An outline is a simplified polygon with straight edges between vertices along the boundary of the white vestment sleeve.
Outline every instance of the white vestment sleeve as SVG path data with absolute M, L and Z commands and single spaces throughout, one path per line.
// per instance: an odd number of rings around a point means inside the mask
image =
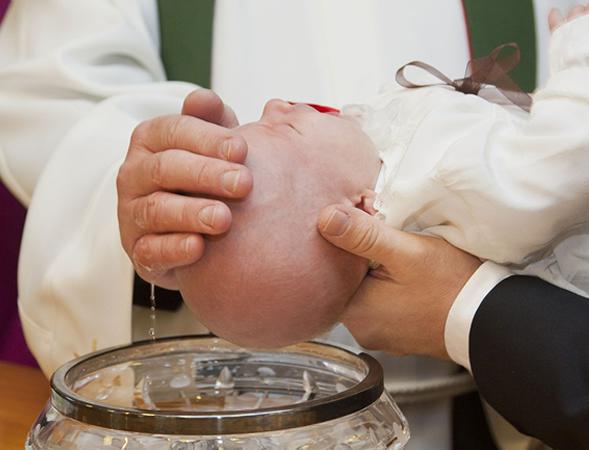
M 188 84 L 166 82 L 157 44 L 141 13 L 140 0 L 14 0 L 0 30 L 0 175 L 3 181 L 28 209 L 19 265 L 19 310 L 28 344 L 46 374 L 73 357 L 96 349 L 131 341 L 132 267 L 121 247 L 117 223 L 115 181 L 118 169 L 125 155 L 132 130 L 141 121 L 155 116 L 180 112 L 182 99 L 194 86 Z

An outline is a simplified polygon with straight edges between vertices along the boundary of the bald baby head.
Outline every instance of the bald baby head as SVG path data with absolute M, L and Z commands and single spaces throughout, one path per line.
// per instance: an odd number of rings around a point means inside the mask
M 316 223 L 320 210 L 331 203 L 357 204 L 366 192 L 374 186 L 380 164 L 372 144 L 356 123 L 346 118 L 322 114 L 302 105 L 293 106 L 281 101 L 270 101 L 260 121 L 243 126 L 239 130 L 248 143 L 249 151 L 246 163 L 254 175 L 253 192 L 243 201 L 229 203 L 233 217 L 231 230 L 223 236 L 209 238 L 205 254 L 199 262 L 189 267 L 176 270 L 183 298 L 197 316 L 212 332 L 239 345 L 259 347 L 277 347 L 309 339 L 325 331 L 336 322 L 366 273 L 368 263 L 327 243 L 317 232 Z

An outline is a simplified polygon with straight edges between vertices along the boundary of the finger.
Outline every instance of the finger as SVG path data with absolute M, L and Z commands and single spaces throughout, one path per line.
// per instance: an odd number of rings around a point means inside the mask
M 238 127 L 239 123 L 232 109 L 224 103 L 220 97 L 213 91 L 205 89 L 200 89 L 193 92 L 187 96 L 183 104 L 182 110 L 182 114 L 192 116 L 219 125 L 230 128 Z
M 175 273 L 173 270 L 168 271 L 162 274 L 158 274 L 157 276 L 153 273 L 143 270 L 135 265 L 135 270 L 139 277 L 145 281 L 168 290 L 179 290 L 179 286 L 176 278 Z
M 159 191 L 137 199 L 129 203 L 132 219 L 136 228 L 146 233 L 200 233 L 214 235 L 227 231 L 231 223 L 231 212 L 225 204 L 214 200 L 190 197 Z
M 563 23 L 564 19 L 561 13 L 558 9 L 554 8 L 552 8 L 549 13 L 548 18 L 548 22 L 550 31 L 552 32 L 557 28 Z
M 159 190 L 180 191 L 192 194 L 205 194 L 228 198 L 241 198 L 249 194 L 253 185 L 253 178 L 249 169 L 243 165 L 199 155 L 183 150 L 168 150 L 150 155 L 146 157 L 130 159 L 122 165 L 117 178 L 117 187 L 119 192 L 127 197 L 139 197 Z
M 181 149 L 205 156 L 217 158 L 235 162 L 243 162 L 247 154 L 247 144 L 244 138 L 230 129 L 193 117 L 185 115 L 172 115 L 170 116 L 161 116 L 142 123 L 136 127 L 131 138 L 131 149 L 138 147 L 146 149 L 154 153 L 170 149 Z
M 376 218 L 358 209 L 341 205 L 331 205 L 321 212 L 318 225 L 320 232 L 325 239 L 343 250 L 384 265 L 394 272 L 402 265 L 411 265 L 423 258 L 423 246 L 420 240 L 414 235 L 390 228 Z
M 144 279 L 149 281 L 167 279 L 171 278 L 169 272 L 174 269 L 192 264 L 199 260 L 203 256 L 205 245 L 202 236 L 194 234 L 177 233 L 158 235 L 152 234 L 141 237 L 136 243 L 132 252 L 132 260 L 135 266 L 137 273 Z M 159 281 L 157 284 L 161 285 Z
M 580 16 L 585 14 L 586 13 L 585 6 L 583 5 L 577 5 L 571 9 L 568 14 L 567 18 L 569 21 Z

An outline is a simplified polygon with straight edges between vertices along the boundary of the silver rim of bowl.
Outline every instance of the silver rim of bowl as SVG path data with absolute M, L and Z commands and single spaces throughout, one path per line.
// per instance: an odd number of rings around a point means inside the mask
M 149 356 L 162 355 L 164 347 L 168 353 L 170 344 L 177 342 L 179 354 L 182 350 L 189 350 L 188 343 L 196 341 L 204 348 L 210 344 L 223 345 L 239 350 L 240 348 L 220 339 L 208 336 L 186 336 L 144 341 L 125 346 L 115 347 L 83 356 L 60 367 L 51 377 L 51 404 L 63 415 L 86 424 L 113 429 L 154 434 L 187 435 L 225 435 L 275 431 L 307 426 L 343 417 L 368 407 L 382 395 L 384 389 L 382 366 L 372 357 L 364 353 L 357 354 L 328 344 L 310 342 L 294 345 L 281 350 L 296 354 L 306 354 L 310 352 L 316 356 L 323 356 L 346 361 L 360 367 L 365 366 L 366 375 L 361 381 L 345 391 L 325 397 L 287 406 L 249 410 L 221 412 L 217 411 L 191 413 L 182 411 L 155 411 L 146 409 L 113 407 L 82 398 L 71 389 L 72 381 L 102 368 L 132 360 L 134 355 Z M 149 348 L 149 354 L 144 353 Z

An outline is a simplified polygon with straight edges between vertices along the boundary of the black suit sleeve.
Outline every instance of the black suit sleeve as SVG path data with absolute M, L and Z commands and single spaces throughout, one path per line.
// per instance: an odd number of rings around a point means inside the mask
M 562 450 L 578 450 L 589 449 L 589 300 L 532 277 L 514 276 L 503 281 L 492 290 L 483 301 L 474 318 L 470 334 L 470 359 L 473 375 L 481 393 L 488 403 L 523 433 L 536 437 L 555 449 Z

